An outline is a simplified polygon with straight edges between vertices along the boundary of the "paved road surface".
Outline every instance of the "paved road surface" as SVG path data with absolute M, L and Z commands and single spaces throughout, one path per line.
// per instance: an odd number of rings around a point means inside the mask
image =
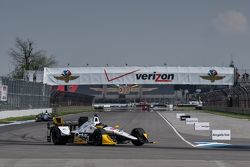
M 182 141 L 168 124 L 162 119 L 160 115 L 155 112 L 104 112 L 98 114 L 102 122 L 111 125 L 119 124 L 125 131 L 130 131 L 136 127 L 142 127 L 148 132 L 150 140 L 159 142 L 156 144 L 151 144 L 140 147 L 136 147 L 131 144 L 126 145 L 108 146 L 99 147 L 87 145 L 80 146 L 71 144 L 63 146 L 57 146 L 46 142 L 46 123 L 42 122 L 38 123 L 29 123 L 20 125 L 0 127 L 0 166 L 33 166 L 44 166 L 44 163 L 49 163 L 45 166 L 80 166 L 78 165 L 91 167 L 100 166 L 175 166 L 197 166 L 201 167 L 210 166 L 226 167 L 237 166 L 241 167 L 249 166 L 250 154 L 250 149 L 235 148 L 233 149 L 204 149 L 194 148 Z M 90 112 L 81 114 L 66 116 L 65 119 L 74 120 L 81 116 L 92 115 Z M 199 137 L 198 135 L 186 134 L 190 139 Z M 168 119 L 172 119 L 167 114 L 165 115 Z

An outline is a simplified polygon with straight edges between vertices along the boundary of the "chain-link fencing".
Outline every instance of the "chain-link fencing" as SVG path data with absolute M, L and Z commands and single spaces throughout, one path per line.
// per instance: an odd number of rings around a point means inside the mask
M 246 108 L 250 108 L 250 85 L 245 85 L 239 84 L 238 86 L 227 89 L 219 90 L 214 91 L 200 94 L 199 95 L 201 98 L 204 106 L 210 106 L 227 107 Z
M 7 110 L 19 110 L 23 109 L 42 108 L 46 108 L 50 106 L 50 86 L 46 85 L 42 83 L 23 81 L 25 80 L 19 80 L 13 79 L 6 77 L 0 77 L 0 84 L 9 86 L 8 87 L 7 96 L 7 101 L 0 101 L 0 111 Z

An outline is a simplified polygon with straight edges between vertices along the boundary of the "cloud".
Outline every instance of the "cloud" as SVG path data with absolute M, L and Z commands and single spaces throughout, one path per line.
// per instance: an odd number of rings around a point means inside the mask
M 234 34 L 239 33 L 243 33 L 247 32 L 248 26 L 248 22 L 247 17 L 242 14 L 241 12 L 233 11 L 226 11 L 228 12 L 220 13 L 212 22 L 216 30 L 220 31 L 218 32 Z

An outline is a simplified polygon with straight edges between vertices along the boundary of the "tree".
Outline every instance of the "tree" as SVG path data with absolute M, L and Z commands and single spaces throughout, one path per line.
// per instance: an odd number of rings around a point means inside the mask
M 48 57 L 47 55 L 46 57 L 46 51 L 42 50 L 35 51 L 34 47 L 34 43 L 32 40 L 26 39 L 28 40 L 23 40 L 19 38 L 16 38 L 15 48 L 11 48 L 9 52 L 9 56 L 12 58 L 12 62 L 14 66 L 14 70 L 12 71 L 10 75 L 14 78 L 21 79 L 23 79 L 24 73 L 27 70 L 43 70 L 44 67 L 51 67 L 57 64 L 56 59 L 52 56 Z

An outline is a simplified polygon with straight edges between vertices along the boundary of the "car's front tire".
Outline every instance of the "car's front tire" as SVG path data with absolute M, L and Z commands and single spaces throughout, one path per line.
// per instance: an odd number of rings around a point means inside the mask
M 134 128 L 131 133 L 131 135 L 137 138 L 139 140 L 133 140 L 131 141 L 133 145 L 137 146 L 141 146 L 147 142 L 147 138 L 144 136 L 145 132 L 144 129 L 140 128 Z
M 99 128 L 95 130 L 92 135 L 93 145 L 97 146 L 101 146 L 102 144 L 102 135 L 106 133 L 107 132 L 103 129 L 99 129 Z

